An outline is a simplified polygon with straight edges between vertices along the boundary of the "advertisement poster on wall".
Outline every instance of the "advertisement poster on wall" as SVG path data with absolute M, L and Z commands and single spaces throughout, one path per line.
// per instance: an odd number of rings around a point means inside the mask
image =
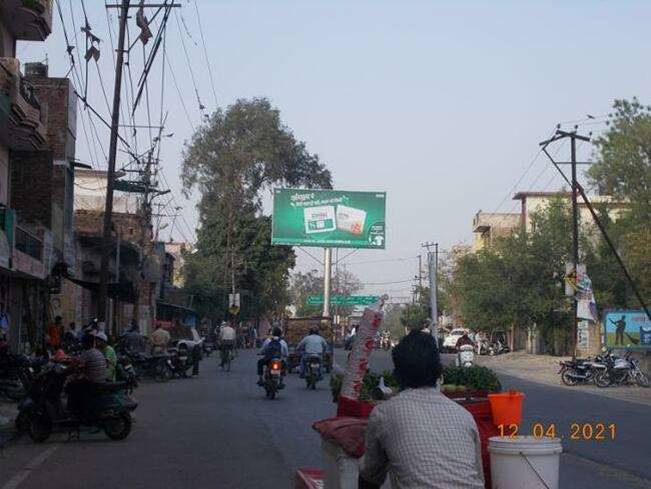
M 651 322 L 644 311 L 641 309 L 637 310 L 605 310 L 603 322 L 606 346 L 613 347 L 639 349 L 651 349 Z

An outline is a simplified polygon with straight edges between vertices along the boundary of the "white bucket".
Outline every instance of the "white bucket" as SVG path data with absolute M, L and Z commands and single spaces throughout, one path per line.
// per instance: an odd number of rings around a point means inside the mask
M 490 437 L 488 449 L 490 454 L 492 485 L 492 489 L 559 489 L 559 459 L 563 449 L 559 438 L 537 438 L 528 436 L 511 437 Z

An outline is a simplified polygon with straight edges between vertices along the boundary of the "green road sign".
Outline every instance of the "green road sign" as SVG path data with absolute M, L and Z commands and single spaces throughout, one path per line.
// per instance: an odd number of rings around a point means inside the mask
M 352 305 L 372 305 L 380 300 L 380 296 L 353 296 L 333 295 L 330 299 L 330 304 L 343 306 Z M 312 296 L 308 296 L 306 301 L 308 305 L 320 305 L 324 303 L 324 299 L 322 295 L 316 295 Z
M 326 190 L 274 189 L 272 244 L 280 245 L 380 249 L 385 249 L 386 235 L 385 212 L 386 192 L 361 192 Z

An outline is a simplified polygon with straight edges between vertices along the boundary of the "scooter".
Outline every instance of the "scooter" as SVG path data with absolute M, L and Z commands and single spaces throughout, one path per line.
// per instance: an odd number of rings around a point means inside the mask
M 68 366 L 61 364 L 50 364 L 34 381 L 28 397 L 19 407 L 19 417 L 16 424 L 26 427 L 30 437 L 34 442 L 41 443 L 48 439 L 55 428 L 67 428 L 71 434 L 77 431 L 77 437 L 81 426 L 95 427 L 103 430 L 111 440 L 123 440 L 130 434 L 132 426 L 132 413 L 137 407 L 137 403 L 122 393 L 131 386 L 124 382 L 109 382 L 93 385 L 94 393 L 83 401 L 79 415 L 71 415 L 63 406 L 62 395 L 66 380 L 71 370 Z
M 266 392 L 266 397 L 271 400 L 275 399 L 276 395 L 284 386 L 282 382 L 282 362 L 280 358 L 271 358 L 264 367 L 263 376 L 263 385 L 262 385 Z
M 317 355 L 310 355 L 307 359 L 305 366 L 305 377 L 307 389 L 315 390 L 318 381 L 322 380 L 321 363 L 321 357 Z
M 474 348 L 471 344 L 467 344 L 459 347 L 459 352 L 457 353 L 457 357 L 456 362 L 457 366 L 469 367 L 474 365 Z

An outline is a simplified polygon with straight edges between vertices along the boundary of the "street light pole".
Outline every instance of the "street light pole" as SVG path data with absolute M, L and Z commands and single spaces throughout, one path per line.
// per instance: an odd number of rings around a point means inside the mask
M 438 243 L 427 242 L 421 246 L 425 247 L 428 250 L 427 253 L 428 262 L 430 294 L 431 320 L 431 332 L 438 344 L 438 321 L 437 298 L 437 290 L 438 286 L 437 282 L 438 262 Z M 435 252 L 431 251 L 432 246 L 435 250 Z
M 330 307 L 331 285 L 332 252 L 332 248 L 324 248 L 324 291 L 323 318 L 330 318 Z

